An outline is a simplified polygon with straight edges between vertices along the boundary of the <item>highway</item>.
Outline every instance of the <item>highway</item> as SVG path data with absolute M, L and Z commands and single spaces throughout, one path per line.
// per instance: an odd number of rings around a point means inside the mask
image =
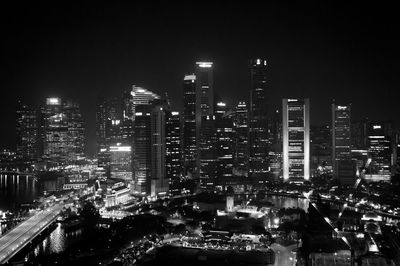
M 0 238 L 0 264 L 6 263 L 10 259 L 28 243 L 32 240 L 50 224 L 57 218 L 60 212 L 63 208 L 61 204 L 56 204 L 42 211 L 40 211 L 25 221 L 20 224 Z

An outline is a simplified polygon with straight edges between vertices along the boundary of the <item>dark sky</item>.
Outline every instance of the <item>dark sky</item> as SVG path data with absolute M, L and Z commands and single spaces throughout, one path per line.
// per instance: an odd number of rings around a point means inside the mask
M 242 1 L 236 4 L 225 2 L 219 4 L 205 1 L 184 1 L 171 5 L 154 2 L 144 5 L 115 4 L 109 0 L 107 5 L 92 6 L 65 4 L 56 7 L 48 3 L 23 6 L 19 2 L 13 6 L 2 6 L 0 13 L 1 59 L 2 70 L 0 74 L 1 98 L 1 132 L 0 147 L 14 148 L 15 103 L 17 96 L 32 104 L 40 104 L 48 96 L 68 97 L 77 100 L 81 105 L 87 125 L 88 151 L 94 152 L 94 136 L 95 106 L 98 95 L 118 96 L 133 84 L 139 85 L 158 93 L 168 92 L 174 106 L 179 110 L 182 106 L 182 80 L 184 75 L 193 71 L 195 60 L 213 60 L 215 68 L 215 88 L 219 95 L 231 104 L 248 97 L 249 81 L 248 60 L 252 57 L 264 57 L 268 59 L 270 87 L 268 103 L 271 108 L 278 105 L 282 97 L 309 97 L 311 102 L 311 119 L 313 124 L 330 123 L 330 104 L 333 98 L 338 102 L 353 103 L 353 118 L 392 119 L 397 125 L 400 121 L 398 107 L 400 45 L 398 12 L 394 7 L 375 1 L 372 6 L 348 1 L 340 6 L 328 1 L 315 2 L 299 1 L 290 5 L 260 5 L 261 1 Z

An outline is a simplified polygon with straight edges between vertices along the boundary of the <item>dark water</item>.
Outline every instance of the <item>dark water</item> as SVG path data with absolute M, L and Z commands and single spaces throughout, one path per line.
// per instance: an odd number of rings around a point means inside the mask
M 33 176 L 18 175 L 6 174 L 0 174 L 0 210 L 4 211 L 8 210 L 13 211 L 17 210 L 21 204 L 30 203 L 39 196 L 39 185 L 37 179 Z

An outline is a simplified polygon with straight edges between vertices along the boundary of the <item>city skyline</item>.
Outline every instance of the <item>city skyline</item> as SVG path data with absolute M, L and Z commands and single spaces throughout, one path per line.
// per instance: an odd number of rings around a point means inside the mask
M 397 22 L 392 21 L 389 8 L 351 5 L 344 11 L 329 4 L 324 5 L 298 4 L 291 6 L 270 5 L 264 8 L 265 14 L 256 15 L 257 5 L 243 7 L 246 14 L 241 19 L 236 16 L 241 11 L 238 5 L 227 6 L 217 5 L 214 10 L 209 10 L 208 20 L 180 23 L 192 14 L 201 14 L 206 8 L 200 8 L 160 5 L 152 14 L 147 6 L 130 6 L 123 12 L 120 6 L 95 8 L 83 7 L 79 11 L 54 7 L 37 11 L 39 16 L 33 15 L 28 8 L 22 10 L 17 17 L 22 19 L 22 26 L 9 17 L 5 17 L 4 25 L 8 26 L 5 32 L 7 53 L 5 59 L 7 70 L 3 72 L 2 87 L 8 89 L 2 109 L 1 123 L 6 125 L 1 134 L 1 147 L 14 148 L 14 128 L 15 98 L 20 97 L 30 104 L 48 96 L 66 98 L 71 97 L 80 103 L 87 128 L 86 139 L 95 139 L 95 107 L 98 96 L 102 94 L 106 97 L 117 96 L 134 84 L 141 86 L 160 95 L 167 91 L 176 110 L 182 111 L 182 80 L 185 75 L 194 72 L 193 62 L 204 60 L 213 62 L 215 85 L 214 91 L 233 107 L 240 100 L 249 100 L 250 76 L 248 69 L 248 60 L 259 57 L 268 59 L 269 98 L 271 102 L 269 109 L 278 108 L 282 98 L 311 98 L 311 124 L 329 124 L 331 99 L 352 104 L 352 117 L 357 118 L 367 116 L 374 120 L 386 118 L 399 122 L 391 107 L 395 103 L 398 84 L 394 77 L 398 67 L 394 64 L 400 53 L 396 49 L 397 37 L 393 34 Z M 95 143 L 88 141 L 86 152 L 94 154 Z M 9 7 L 10 15 L 16 12 L 16 7 Z M 140 21 L 148 16 L 154 19 Z M 198 36 L 191 34 L 195 31 L 200 32 Z M 126 16 L 132 11 L 136 16 Z M 182 46 L 185 40 L 188 45 Z

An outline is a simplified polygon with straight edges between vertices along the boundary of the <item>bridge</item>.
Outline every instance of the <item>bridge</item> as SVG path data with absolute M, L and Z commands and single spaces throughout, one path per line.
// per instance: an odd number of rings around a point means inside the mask
M 4 235 L 0 239 L 0 264 L 5 264 L 23 248 L 43 231 L 51 224 L 56 220 L 60 213 L 62 209 L 62 204 L 56 204 L 42 211 L 40 211 L 25 221 L 20 224 Z

